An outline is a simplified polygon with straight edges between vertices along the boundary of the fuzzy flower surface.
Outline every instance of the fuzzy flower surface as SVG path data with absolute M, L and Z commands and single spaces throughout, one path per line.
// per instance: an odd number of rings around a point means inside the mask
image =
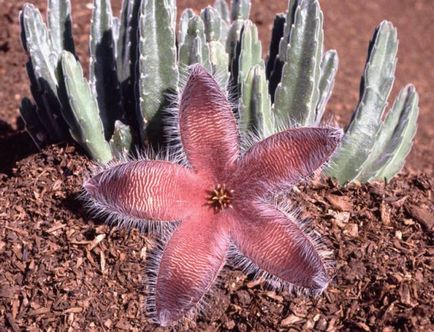
M 210 289 L 226 262 L 231 251 L 241 254 L 243 265 L 257 268 L 275 281 L 319 292 L 325 289 L 329 282 L 324 261 L 317 249 L 314 241 L 291 215 L 278 208 L 272 199 L 275 194 L 289 188 L 321 167 L 335 150 L 341 139 L 341 130 L 333 128 L 304 128 L 290 129 L 271 136 L 253 145 L 244 152 L 240 146 L 240 135 L 231 105 L 215 80 L 205 69 L 197 65 L 192 68 L 187 83 L 180 96 L 178 116 L 179 138 L 187 160 L 186 165 L 164 160 L 135 160 L 108 167 L 86 181 L 84 187 L 94 204 L 106 212 L 124 217 L 128 220 L 146 220 L 158 223 L 178 222 L 158 258 L 155 274 L 154 314 L 157 322 L 164 326 L 174 323 L 196 306 Z

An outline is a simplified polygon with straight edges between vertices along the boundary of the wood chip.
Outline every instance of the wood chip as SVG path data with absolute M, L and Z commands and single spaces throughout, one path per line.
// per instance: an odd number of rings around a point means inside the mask
M 386 203 L 384 201 L 381 203 L 380 210 L 381 215 L 381 219 L 383 223 L 383 224 L 388 225 L 390 224 L 390 207 L 388 207 Z
M 295 323 L 299 322 L 303 320 L 304 319 L 293 314 L 292 314 L 290 315 L 281 321 L 280 325 L 283 327 L 288 327 L 295 324 Z
M 69 308 L 63 311 L 62 314 L 75 313 L 79 313 L 83 311 L 83 308 L 79 307 L 72 307 L 70 308 Z
M 101 271 L 104 275 L 105 271 L 106 263 L 105 256 L 103 251 L 101 251 L 100 254 L 100 265 Z
M 8 323 L 14 332 L 20 332 L 21 330 L 17 324 L 16 323 L 14 319 L 11 314 L 7 313 L 6 316 L 6 320 L 7 318 Z
M 345 234 L 349 235 L 353 237 L 357 237 L 359 232 L 358 231 L 358 225 L 353 223 L 352 224 L 348 224 L 345 228 L 344 233 Z
M 267 293 L 266 291 L 266 296 L 280 303 L 283 302 L 283 297 L 281 296 L 276 294 L 276 292 L 272 291 L 268 291 Z
M 348 197 L 341 196 L 330 194 L 329 194 L 325 197 L 334 208 L 340 211 L 348 212 L 352 211 L 353 207 L 353 203 L 348 199 Z
M 427 208 L 419 207 L 415 205 L 412 205 L 405 208 L 412 218 L 413 218 L 423 226 L 426 230 L 430 232 L 434 230 L 434 215 L 427 210 Z
M 106 235 L 107 234 L 100 234 L 95 237 L 95 238 L 91 243 L 88 249 L 90 251 L 94 249 L 97 245 L 105 239 Z

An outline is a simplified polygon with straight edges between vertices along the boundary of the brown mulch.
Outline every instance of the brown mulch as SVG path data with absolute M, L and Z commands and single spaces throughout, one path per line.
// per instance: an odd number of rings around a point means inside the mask
M 421 95 L 421 116 L 414 148 L 408 160 L 407 172 L 387 184 L 352 185 L 343 189 L 328 181 L 302 186 L 291 195 L 297 205 L 304 209 L 336 259 L 333 282 L 324 295 L 315 299 L 292 296 L 284 292 L 274 292 L 240 272 L 225 268 L 224 275 L 211 300 L 211 309 L 193 321 L 182 322 L 176 330 L 293 331 L 434 331 L 433 214 L 433 164 L 434 113 L 430 110 L 434 103 L 432 65 L 433 43 L 426 42 L 432 40 L 434 9 L 433 0 L 394 0 L 358 1 L 324 0 L 320 3 L 325 15 L 326 48 L 336 48 L 340 56 L 340 68 L 329 110 L 344 126 L 357 102 L 359 79 L 363 69 L 368 42 L 374 27 L 383 19 L 388 19 L 398 26 L 400 46 L 396 85 L 393 95 L 407 82 L 414 81 Z M 146 260 L 154 242 L 152 236 L 106 226 L 87 215 L 78 199 L 83 176 L 91 164 L 72 146 L 49 147 L 38 154 L 17 116 L 20 99 L 29 94 L 24 64 L 26 60 L 19 41 L 18 13 L 24 1 L 0 0 L 0 313 L 0 331 L 164 331 L 148 323 L 144 313 Z M 252 18 L 258 26 L 261 38 L 266 48 L 274 14 L 285 9 L 288 1 L 267 1 L 253 0 Z M 88 2 L 72 1 L 75 37 L 81 61 L 86 62 L 90 12 Z M 198 9 L 214 1 L 196 1 L 178 0 L 180 11 L 188 5 Z M 31 0 L 35 5 L 45 13 L 46 0 Z M 118 11 L 120 0 L 112 0 L 114 10 Z
M 315 299 L 291 296 L 285 292 L 275 292 L 240 272 L 226 268 L 223 279 L 211 299 L 211 309 L 193 321 L 181 322 L 179 330 L 214 331 L 218 330 L 255 331 L 267 330 L 370 331 L 428 331 L 434 329 L 433 308 L 434 297 L 433 244 L 433 180 L 425 176 L 405 174 L 387 184 L 352 185 L 342 188 L 329 181 L 312 183 L 309 187 L 301 187 L 292 194 L 295 204 L 304 206 L 316 229 L 333 252 L 336 262 L 332 284 L 323 295 Z M 154 242 L 151 237 L 134 230 L 111 228 L 87 217 L 77 196 L 89 162 L 71 147 L 59 147 L 53 146 L 18 163 L 11 177 L 3 176 L 0 180 L 0 204 L 3 208 L 0 218 L 0 325 L 17 332 L 25 328 L 30 331 L 49 330 L 100 330 L 151 331 L 157 327 L 148 323 L 144 314 L 144 280 L 147 255 Z

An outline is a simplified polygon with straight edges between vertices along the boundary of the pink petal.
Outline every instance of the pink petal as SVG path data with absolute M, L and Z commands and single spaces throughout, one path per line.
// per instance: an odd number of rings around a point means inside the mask
M 106 212 L 131 218 L 141 219 L 170 221 L 179 220 L 196 209 L 200 208 L 207 195 L 205 189 L 201 190 L 197 177 L 194 173 L 182 166 L 165 161 L 132 161 L 124 164 L 108 168 L 85 182 L 84 187 L 97 208 L 101 208 Z
M 342 134 L 341 129 L 327 128 L 298 128 L 284 131 L 271 136 L 256 144 L 247 152 L 239 162 L 238 169 L 234 177 L 236 182 L 233 186 L 246 196 L 251 195 L 261 196 L 271 191 L 275 192 L 278 189 L 285 189 L 292 186 L 303 178 L 312 175 L 312 173 L 323 165 L 330 157 L 340 142 Z
M 197 65 L 192 68 L 186 85 L 181 97 L 180 106 L 180 131 L 181 141 L 189 161 L 195 171 L 203 174 L 214 182 L 218 180 L 220 174 L 239 157 L 239 140 L 236 122 L 233 114 L 231 105 L 215 80 L 202 66 Z
M 223 219 L 224 213 L 215 214 L 209 210 L 200 215 L 192 216 L 183 221 L 173 235 L 164 250 L 159 269 L 156 286 L 156 308 L 157 320 L 161 325 L 166 326 L 178 320 L 193 307 L 197 305 L 213 284 L 224 264 L 229 244 L 227 225 Z
M 244 212 L 237 211 L 233 219 L 234 224 L 232 232 L 232 238 L 240 252 L 261 269 L 282 282 L 309 289 L 318 292 L 322 291 L 327 285 L 328 281 L 325 265 L 311 238 L 292 220 L 282 212 L 270 205 L 259 203 Z

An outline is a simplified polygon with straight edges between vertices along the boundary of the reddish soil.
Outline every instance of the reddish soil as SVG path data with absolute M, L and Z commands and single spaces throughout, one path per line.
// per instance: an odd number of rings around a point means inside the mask
M 398 28 L 400 43 L 398 70 L 393 97 L 406 82 L 414 82 L 421 96 L 421 113 L 415 145 L 403 174 L 387 184 L 352 185 L 342 189 L 329 181 L 315 182 L 292 193 L 293 200 L 306 208 L 306 214 L 334 254 L 336 265 L 333 271 L 333 282 L 324 295 L 315 299 L 291 296 L 285 292 L 276 292 L 265 289 L 264 284 L 227 267 L 220 284 L 214 291 L 210 310 L 195 320 L 181 322 L 177 330 L 292 331 L 310 330 L 327 331 L 434 331 L 433 211 L 433 173 L 434 157 L 430 150 L 432 146 L 434 115 L 429 106 L 434 104 L 434 95 L 431 91 L 434 81 L 431 58 L 434 53 L 432 18 L 434 14 L 434 4 L 431 0 L 359 1 L 322 0 L 325 19 L 326 47 L 337 49 L 340 57 L 340 70 L 328 112 L 345 125 L 358 100 L 358 85 L 364 64 L 368 42 L 375 26 L 383 19 L 391 20 Z M 143 312 L 144 296 L 144 273 L 147 254 L 155 242 L 150 235 L 107 227 L 86 215 L 77 196 L 85 173 L 91 163 L 71 146 L 51 146 L 40 152 L 36 151 L 17 117 L 20 99 L 30 95 L 24 65 L 26 59 L 19 41 L 18 13 L 24 1 L 0 1 L 0 174 L 0 331 L 67 331 L 85 330 L 90 331 L 164 331 L 147 322 Z M 253 1 L 252 19 L 259 25 L 261 38 L 267 48 L 274 13 L 285 10 L 287 0 L 265 2 Z M 80 1 L 73 1 L 74 30 L 80 58 L 86 59 L 90 12 L 89 6 Z M 181 10 L 187 6 L 200 8 L 212 1 L 178 1 Z M 45 12 L 45 0 L 34 0 L 35 4 Z M 121 1 L 117 0 L 113 2 L 116 12 Z

